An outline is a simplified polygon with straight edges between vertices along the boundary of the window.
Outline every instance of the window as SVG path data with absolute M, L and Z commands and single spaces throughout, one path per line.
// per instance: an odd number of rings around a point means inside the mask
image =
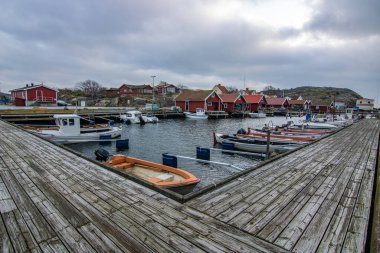
M 210 96 L 213 98 L 215 98 L 215 93 L 214 93 Z
M 212 102 L 208 102 L 207 105 L 208 106 L 212 106 Z
M 72 126 L 74 125 L 74 119 L 69 119 L 69 125 Z
M 223 104 L 224 109 L 225 109 L 229 106 L 227 104 Z
M 362 101 L 361 101 L 358 103 L 362 104 Z
M 67 125 L 67 119 L 62 119 L 62 125 L 65 126 Z
M 368 101 L 368 105 L 369 104 L 372 102 Z

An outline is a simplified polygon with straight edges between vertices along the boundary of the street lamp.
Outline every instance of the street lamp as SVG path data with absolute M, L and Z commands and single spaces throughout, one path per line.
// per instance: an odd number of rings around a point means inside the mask
M 153 110 L 155 102 L 155 98 L 154 83 L 154 78 L 157 76 L 153 75 L 151 76 L 152 80 L 153 90 L 152 89 L 153 97 L 152 110 Z

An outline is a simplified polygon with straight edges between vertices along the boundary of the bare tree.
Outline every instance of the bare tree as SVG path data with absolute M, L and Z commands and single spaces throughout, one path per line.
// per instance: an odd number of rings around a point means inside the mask
M 87 81 L 80 82 L 76 85 L 78 89 L 82 90 L 85 95 L 89 96 L 93 99 L 98 98 L 100 94 L 101 95 L 105 88 L 102 87 L 98 82 L 91 80 L 85 80 Z
M 238 92 L 238 88 L 234 86 L 226 86 L 226 88 L 229 94 L 230 93 L 237 93 Z
M 265 86 L 263 90 L 265 91 L 276 90 L 276 88 L 274 86 L 270 85 L 266 86 Z

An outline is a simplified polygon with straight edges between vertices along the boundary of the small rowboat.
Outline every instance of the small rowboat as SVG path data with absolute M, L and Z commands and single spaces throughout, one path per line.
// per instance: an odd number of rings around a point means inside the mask
M 111 166 L 126 173 L 137 177 L 141 179 L 149 182 L 157 186 L 167 188 L 175 191 L 179 193 L 185 194 L 191 191 L 196 185 L 201 180 L 188 172 L 183 170 L 168 166 L 144 160 L 123 155 L 114 155 L 107 161 L 103 163 L 110 166 Z

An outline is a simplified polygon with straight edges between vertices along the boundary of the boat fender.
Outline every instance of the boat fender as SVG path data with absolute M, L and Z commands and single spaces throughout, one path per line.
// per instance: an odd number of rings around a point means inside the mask
M 247 134 L 246 130 L 242 128 L 238 130 L 237 133 L 238 134 Z
M 167 166 L 171 166 L 172 167 L 177 168 L 177 157 L 168 153 L 163 153 L 162 156 L 162 164 Z
M 210 160 L 210 150 L 211 149 L 207 148 L 196 147 L 196 157 L 197 159 Z
M 100 161 L 108 161 L 106 160 L 110 157 L 110 153 L 106 150 L 102 148 L 100 148 L 95 151 L 96 159 Z

